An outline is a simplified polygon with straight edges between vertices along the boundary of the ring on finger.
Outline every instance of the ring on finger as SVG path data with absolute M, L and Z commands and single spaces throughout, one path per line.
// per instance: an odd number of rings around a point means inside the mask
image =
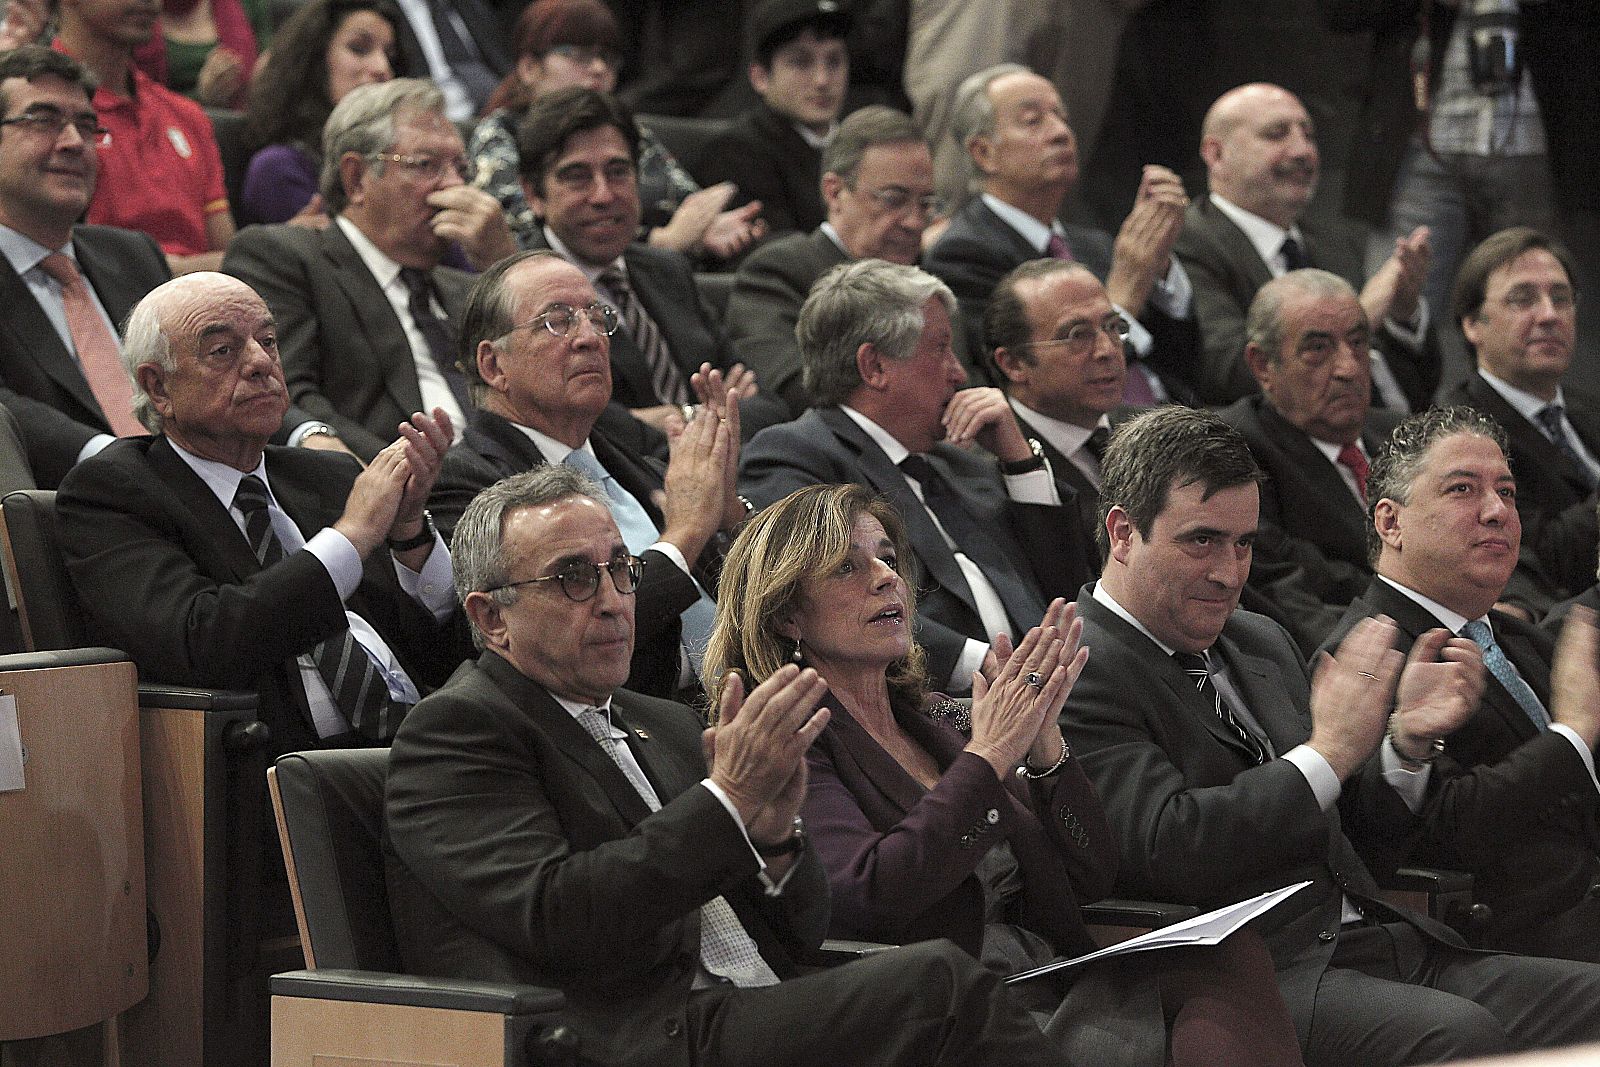
M 1372 680 L 1376 680 L 1376 676 L 1372 673 L 1364 671 L 1358 671 L 1357 674 L 1362 677 Z
M 1043 677 L 1037 672 L 1030 671 L 1024 678 L 1025 683 L 1037 689 L 1041 689 L 1044 681 Z

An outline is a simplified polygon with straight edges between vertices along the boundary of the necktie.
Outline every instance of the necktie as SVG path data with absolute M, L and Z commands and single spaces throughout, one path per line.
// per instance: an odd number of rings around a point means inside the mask
M 136 436 L 147 432 L 132 415 L 132 385 L 122 364 L 119 344 L 98 312 L 73 259 L 60 252 L 45 256 L 39 266 L 60 284 L 63 306 L 70 336 L 85 379 L 110 428 L 119 437 Z
M 599 483 L 611 501 L 613 514 L 624 542 L 632 554 L 639 555 L 660 538 L 658 529 L 639 501 L 610 475 L 594 456 L 581 449 L 575 449 L 563 460 L 564 464 L 581 471 Z M 715 605 L 702 590 L 699 599 L 680 614 L 683 643 L 689 655 L 692 669 L 698 673 L 715 619 Z
M 657 398 L 662 403 L 682 405 L 692 401 L 686 382 L 657 326 L 636 298 L 622 273 L 610 268 L 598 276 L 597 281 L 614 299 L 629 335 L 645 358 Z
M 956 549 L 971 557 L 975 546 L 982 544 L 988 536 L 979 523 L 967 510 L 944 478 L 921 454 L 910 454 L 899 463 L 900 469 L 919 483 L 925 504 L 956 543 Z
M 717 896 L 700 907 L 701 959 L 705 969 L 742 987 L 754 987 L 776 984 L 779 980 L 760 955 L 759 951 L 724 897 Z M 622 758 L 620 750 L 623 742 L 613 736 L 608 712 L 589 707 L 575 716 L 576 720 L 596 741 L 619 768 L 652 812 L 660 810 L 661 804 L 653 787 L 634 760 Z
M 1102 462 L 1109 441 L 1110 431 L 1107 427 L 1098 426 L 1092 432 L 1082 447 L 1093 457 L 1097 465 Z
M 1342 446 L 1337 456 L 1337 462 L 1350 470 L 1356 484 L 1358 496 L 1365 507 L 1367 480 L 1370 469 L 1369 462 L 1356 443 L 1348 443 Z
M 1577 452 L 1563 425 L 1564 406 L 1558 402 L 1552 402 L 1535 412 L 1536 418 L 1545 434 L 1563 455 L 1567 457 L 1582 476 L 1587 486 L 1592 489 L 1595 485 L 1593 473 Z
M 1301 243 L 1292 236 L 1286 236 L 1280 247 L 1280 253 L 1284 259 L 1286 272 L 1307 268 L 1311 266 L 1310 262 Z
M 375 740 L 390 740 L 409 706 L 392 700 L 384 679 L 365 650 L 347 627 L 341 633 L 318 644 L 311 651 L 312 659 L 337 705 L 355 732 Z M 239 483 L 233 503 L 244 515 L 246 539 L 262 568 L 268 567 L 284 558 L 283 549 L 272 529 L 268 508 L 270 497 L 263 482 L 254 475 L 246 475 Z
M 1047 258 L 1070 262 L 1075 260 L 1064 238 L 1059 234 L 1051 232 L 1044 251 Z
M 429 6 L 433 24 L 446 62 L 472 100 L 475 111 L 482 109 L 499 81 L 489 69 L 470 34 L 464 36 L 457 30 L 451 4 L 446 0 L 431 0 Z
M 446 382 L 464 417 L 474 411 L 465 377 L 456 364 L 454 334 L 449 324 L 434 312 L 432 284 L 428 272 L 417 268 L 401 268 L 400 277 L 408 292 L 408 310 L 418 330 L 423 336 L 428 349 L 428 354 Z
M 1550 718 L 1542 703 L 1527 683 L 1518 673 L 1495 641 L 1488 623 L 1481 619 L 1468 622 L 1460 633 L 1475 643 L 1483 650 L 1483 664 L 1541 732 L 1549 728 Z
M 1127 360 L 1123 401 L 1129 406 L 1144 408 L 1153 407 L 1158 404 L 1158 398 L 1149 380 L 1150 371 L 1142 360 L 1132 355 L 1131 344 L 1128 349 L 1129 356 Z
M 1194 682 L 1197 691 L 1204 697 L 1209 697 L 1214 714 L 1239 740 L 1243 746 L 1251 755 L 1256 765 L 1267 762 L 1267 751 L 1261 743 L 1232 713 L 1211 679 L 1208 658 L 1201 654 L 1176 651 L 1171 655 L 1174 660 Z

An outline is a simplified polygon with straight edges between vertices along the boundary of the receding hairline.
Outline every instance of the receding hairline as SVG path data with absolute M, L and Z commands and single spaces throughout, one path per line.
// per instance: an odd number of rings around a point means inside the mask
M 1207 111 L 1202 123 L 1201 139 L 1210 138 L 1222 139 L 1242 124 L 1248 115 L 1244 104 L 1252 97 L 1272 98 L 1277 97 L 1290 99 L 1304 111 L 1304 104 L 1297 95 L 1278 85 L 1266 82 L 1252 82 L 1231 89 L 1221 95 Z

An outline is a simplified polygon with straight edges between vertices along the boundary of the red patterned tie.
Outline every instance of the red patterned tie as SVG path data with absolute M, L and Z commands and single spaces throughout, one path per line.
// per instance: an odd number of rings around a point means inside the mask
M 1359 496 L 1364 503 L 1366 499 L 1367 478 L 1370 470 L 1369 462 L 1356 443 L 1346 443 L 1337 455 L 1337 462 L 1349 469 L 1354 478 Z

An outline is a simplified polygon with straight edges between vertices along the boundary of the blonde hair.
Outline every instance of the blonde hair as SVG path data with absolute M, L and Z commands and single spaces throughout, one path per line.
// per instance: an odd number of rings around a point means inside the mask
M 909 571 L 915 560 L 898 513 L 887 501 L 856 484 L 811 486 L 798 490 L 755 516 L 743 529 L 726 556 L 719 581 L 716 620 L 703 663 L 703 682 L 710 701 L 709 718 L 714 721 L 728 672 L 739 671 L 749 691 L 791 660 L 795 642 L 781 634 L 778 626 L 798 602 L 804 583 L 829 574 L 845 560 L 850 550 L 852 526 L 863 513 L 878 519 L 895 549 L 898 569 L 907 586 L 906 619 L 909 625 L 915 618 L 915 578 Z M 924 651 L 913 641 L 907 656 L 889 666 L 886 678 L 892 695 L 920 708 L 927 686 Z

